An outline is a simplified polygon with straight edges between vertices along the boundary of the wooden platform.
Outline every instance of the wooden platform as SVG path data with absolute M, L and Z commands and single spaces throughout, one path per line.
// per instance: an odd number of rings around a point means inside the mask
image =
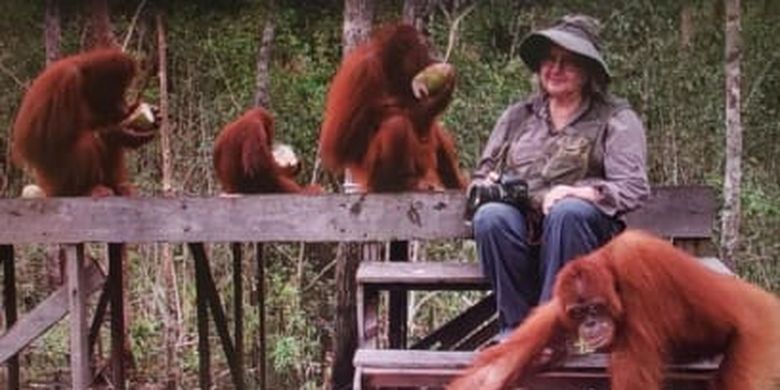
M 400 290 L 484 290 L 490 288 L 476 263 L 431 262 L 411 263 L 385 262 L 364 262 L 358 271 L 358 329 L 361 336 L 361 347 L 355 355 L 354 364 L 356 368 L 355 389 L 404 386 L 427 387 L 443 386 L 468 365 L 474 355 L 473 349 L 492 336 L 494 332 L 473 333 L 476 326 L 490 327 L 495 308 L 495 303 L 490 295 L 484 303 L 466 311 L 443 327 L 407 349 L 376 349 L 377 326 L 379 294 L 383 291 Z M 607 389 L 606 354 L 572 357 L 560 367 L 541 374 L 531 389 Z M 704 389 L 703 383 L 709 380 L 717 369 L 719 359 L 669 366 L 669 389 Z M 698 259 L 714 272 L 731 273 L 717 258 L 706 257 Z M 570 382 L 576 378 L 576 386 Z
M 473 355 L 473 351 L 494 335 L 497 329 L 494 297 L 490 295 L 411 346 L 391 344 L 390 349 L 378 350 L 379 329 L 389 329 L 389 333 L 403 331 L 406 324 L 396 324 L 407 319 L 405 315 L 388 315 L 386 327 L 379 323 L 379 307 L 381 293 L 401 295 L 413 290 L 486 290 L 490 287 L 483 277 L 478 264 L 457 261 L 409 263 L 364 261 L 357 271 L 359 349 L 355 356 L 355 388 L 396 387 L 433 387 L 442 386 L 467 365 Z M 698 256 L 703 263 L 717 272 L 731 272 L 718 259 L 711 256 L 710 236 L 716 208 L 714 193 L 709 187 L 656 187 L 646 207 L 626 217 L 629 227 L 647 230 L 671 240 L 678 246 Z M 529 388 L 538 389 L 607 389 L 606 359 L 603 354 L 570 359 L 563 366 L 542 374 Z M 672 389 L 704 389 L 708 379 L 717 368 L 717 363 L 712 361 L 680 366 L 670 366 L 668 377 Z M 405 340 L 405 334 L 388 334 L 388 340 Z M 406 308 L 395 308 L 396 313 Z
M 116 313 L 122 313 L 121 286 L 122 243 L 188 243 L 200 276 L 198 304 L 199 342 L 208 341 L 208 319 L 212 317 L 223 348 L 228 359 L 232 381 L 240 388 L 244 371 L 239 337 L 229 333 L 220 299 L 212 292 L 208 259 L 200 255 L 203 242 L 368 242 L 467 238 L 471 233 L 462 220 L 465 203 L 464 194 L 456 190 L 441 193 L 282 195 L 260 195 L 231 198 L 118 198 L 0 199 L 0 218 L 9 229 L 0 229 L 0 261 L 3 267 L 3 302 L 8 327 L 17 320 L 14 246 L 29 244 L 63 244 L 68 281 L 66 306 L 70 316 L 71 345 L 70 352 L 72 385 L 79 388 L 91 383 L 93 372 L 88 363 L 90 336 L 100 324 L 107 305 Z M 705 245 L 710 232 L 715 200 L 713 191 L 706 186 L 655 188 L 654 199 L 645 210 L 629 217 L 630 224 L 672 238 L 678 244 L 698 249 Z M 396 292 L 400 296 L 412 289 L 483 289 L 487 286 L 465 265 L 442 265 L 430 274 L 406 267 L 397 279 L 371 280 L 370 268 L 362 273 L 364 286 Z M 444 350 L 472 349 L 491 332 L 490 320 L 481 321 L 492 314 L 490 296 L 412 347 Z M 87 270 L 82 243 L 108 244 L 110 267 L 91 327 L 87 317 L 87 294 L 96 287 Z M 0 354 L 6 359 L 10 388 L 21 388 L 18 354 L 39 332 L 19 342 L 14 340 L 15 330 L 8 329 L 0 338 Z M 353 340 L 358 322 L 351 319 L 338 333 L 334 344 L 346 346 L 334 358 L 334 366 L 352 362 L 354 346 L 367 340 Z M 124 343 L 122 316 L 112 316 L 112 354 Z M 201 385 L 209 383 L 208 350 L 199 346 Z M 113 378 L 118 389 L 125 386 L 123 364 L 115 364 Z M 64 308 L 59 305 L 56 311 L 43 307 L 48 323 L 56 322 Z M 338 307 L 340 315 L 356 312 L 353 300 Z M 19 317 L 19 323 L 36 320 L 41 311 L 34 310 Z M 337 295 L 357 291 L 357 286 L 338 286 Z M 399 300 L 391 313 L 405 313 L 404 300 Z M 364 305 L 360 324 L 371 320 Z M 352 383 L 351 371 L 337 378 Z M 397 323 L 406 324 L 403 315 L 391 316 Z M 390 326 L 399 337 L 405 326 Z M 396 338 L 405 348 L 405 336 Z M 370 336 L 366 326 L 360 337 Z M 364 290 L 363 299 L 372 296 Z M 236 333 L 242 329 L 237 320 Z

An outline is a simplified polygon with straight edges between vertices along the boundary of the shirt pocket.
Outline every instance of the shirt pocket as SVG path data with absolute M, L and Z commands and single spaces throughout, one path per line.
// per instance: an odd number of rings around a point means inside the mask
M 539 147 L 527 142 L 515 142 L 510 146 L 507 157 L 505 172 L 515 177 L 523 178 L 529 180 L 539 176 L 539 172 L 544 161 L 544 155 Z
M 541 174 L 543 179 L 550 185 L 561 184 L 571 184 L 583 178 L 588 170 L 588 163 L 592 145 L 586 137 L 575 135 L 564 135 L 553 144 L 549 159 L 542 169 Z

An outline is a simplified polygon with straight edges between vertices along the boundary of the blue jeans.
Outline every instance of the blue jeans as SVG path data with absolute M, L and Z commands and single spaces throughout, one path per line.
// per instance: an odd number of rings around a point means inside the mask
M 564 198 L 555 204 L 542 221 L 540 242 L 536 246 L 529 243 L 529 230 L 524 213 L 516 207 L 501 203 L 488 203 L 479 208 L 473 218 L 474 237 L 483 273 L 491 284 L 496 296 L 500 331 L 505 334 L 515 327 L 525 318 L 532 307 L 551 298 L 555 276 L 565 263 L 602 245 L 623 228 L 622 222 L 605 214 L 589 202 L 575 198 Z

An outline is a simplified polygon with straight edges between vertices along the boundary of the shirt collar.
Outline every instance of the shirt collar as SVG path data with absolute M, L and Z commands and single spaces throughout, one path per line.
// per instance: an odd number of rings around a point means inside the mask
M 532 101 L 531 107 L 534 114 L 550 126 L 550 130 L 552 130 L 552 126 L 550 122 L 549 103 L 548 105 L 549 97 L 547 94 L 542 92 L 537 95 Z M 576 122 L 588 112 L 592 104 L 592 99 L 586 95 L 580 105 L 578 109 L 569 121 L 563 128 L 565 128 Z

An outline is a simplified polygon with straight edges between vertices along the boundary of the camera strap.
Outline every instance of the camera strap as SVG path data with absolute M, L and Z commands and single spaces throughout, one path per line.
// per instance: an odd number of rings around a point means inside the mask
M 500 148 L 496 156 L 496 165 L 492 171 L 495 177 L 491 178 L 494 182 L 499 182 L 503 176 L 507 163 L 507 157 L 512 140 L 513 141 L 522 135 L 525 121 L 529 116 L 527 110 L 529 109 L 524 105 L 514 110 L 511 114 L 512 116 L 508 123 L 509 127 L 504 134 L 503 140 Z
M 507 156 L 510 144 L 508 135 L 504 140 L 498 153 L 496 166 L 493 171 L 496 177 L 492 178 L 495 182 L 499 182 L 503 175 L 505 169 Z

